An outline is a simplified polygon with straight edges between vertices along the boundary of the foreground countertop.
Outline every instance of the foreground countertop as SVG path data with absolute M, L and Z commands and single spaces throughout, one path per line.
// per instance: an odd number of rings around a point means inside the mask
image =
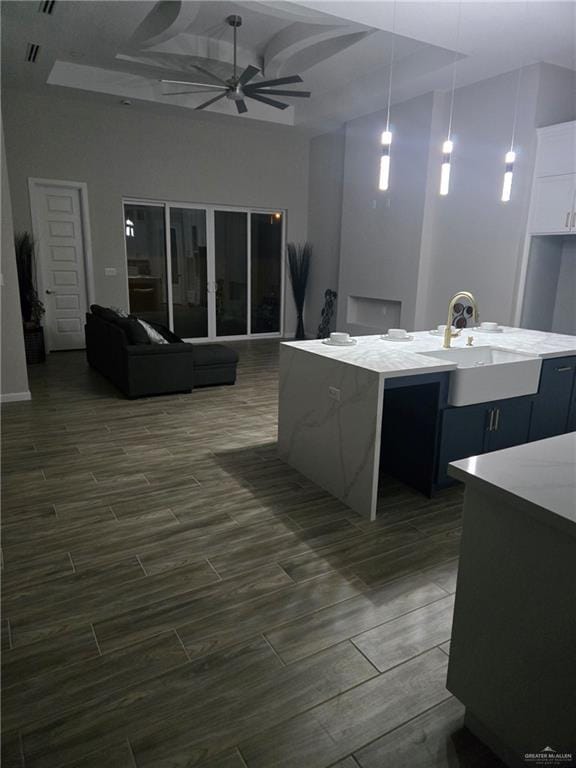
M 540 518 L 576 533 L 576 431 L 558 436 L 450 463 L 449 474 L 466 483 L 477 483 L 485 488 L 490 487 L 511 498 L 525 508 L 538 513 Z
M 338 347 L 325 344 L 320 340 L 312 340 L 292 342 L 284 342 L 284 346 L 332 359 L 391 377 L 450 371 L 456 369 L 456 363 L 428 357 L 418 353 L 442 349 L 443 338 L 425 331 L 411 333 L 413 340 L 399 342 L 384 340 L 379 335 L 359 336 L 355 345 Z M 537 355 L 542 358 L 552 358 L 576 354 L 576 336 L 550 333 L 503 326 L 503 333 L 487 333 L 474 329 L 463 329 L 461 336 L 452 340 L 452 346 L 456 348 L 465 346 L 469 335 L 474 336 L 474 346 L 484 346 L 488 345 Z

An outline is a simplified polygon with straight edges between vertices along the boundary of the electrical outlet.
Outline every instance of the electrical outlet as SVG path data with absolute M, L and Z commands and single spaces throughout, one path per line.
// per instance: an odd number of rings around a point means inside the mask
M 340 389 L 333 386 L 329 386 L 328 391 L 329 397 L 334 400 L 338 402 L 340 402 L 341 396 L 341 391 Z
M 117 269 L 112 267 L 105 267 L 104 272 L 106 277 L 107 276 L 116 276 L 117 274 Z

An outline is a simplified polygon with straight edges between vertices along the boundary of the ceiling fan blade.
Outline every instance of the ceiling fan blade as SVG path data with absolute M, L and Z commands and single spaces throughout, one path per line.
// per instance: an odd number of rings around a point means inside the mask
M 289 90 L 269 89 L 255 89 L 250 91 L 250 95 L 255 93 L 263 95 L 267 95 L 267 94 L 279 96 L 300 97 L 304 98 L 308 98 L 312 95 L 310 91 L 293 91 Z
M 247 86 L 248 89 L 263 88 L 263 87 L 276 86 L 288 84 L 300 83 L 304 80 L 298 75 L 293 75 L 270 80 L 260 81 Z
M 191 81 L 174 80 L 166 79 L 161 79 L 160 82 L 167 84 L 173 84 L 194 86 L 198 86 L 208 88 L 215 90 L 217 89 L 228 90 L 229 86 L 222 86 L 209 83 L 203 83 Z
M 206 102 L 203 103 L 195 108 L 197 110 L 201 110 L 211 105 L 217 101 L 225 97 L 227 93 L 221 93 Z
M 220 84 L 224 86 L 229 87 L 229 85 L 226 81 L 214 74 L 208 70 L 198 65 L 190 65 L 195 69 L 202 73 L 211 78 Z
M 241 75 L 237 83 L 242 86 L 246 84 L 256 76 L 260 71 L 259 69 L 251 65 L 248 65 Z
M 195 90 L 179 91 L 174 91 L 167 93 L 162 93 L 161 96 L 166 96 L 164 97 L 176 95 L 199 94 L 207 94 L 211 92 L 215 92 L 216 91 L 220 93 L 221 89 L 212 88 L 212 89 Z
M 290 105 L 271 99 L 265 97 L 259 94 L 254 93 L 245 93 L 245 96 L 254 100 L 256 100 L 279 109 L 283 110 L 289 107 Z
M 247 113 L 248 109 L 244 100 L 237 100 L 239 101 L 235 101 L 236 107 L 239 114 Z

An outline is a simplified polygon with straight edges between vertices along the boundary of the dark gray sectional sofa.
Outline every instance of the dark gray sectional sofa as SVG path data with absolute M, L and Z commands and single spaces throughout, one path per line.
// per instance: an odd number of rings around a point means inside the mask
M 189 391 L 196 387 L 235 383 L 238 355 L 234 350 L 222 344 L 192 344 L 184 342 L 165 327 L 154 323 L 149 323 L 167 340 L 167 344 L 151 343 L 145 330 L 133 317 L 120 317 L 115 311 L 93 304 L 86 316 L 86 351 L 89 364 L 112 382 L 129 398 Z

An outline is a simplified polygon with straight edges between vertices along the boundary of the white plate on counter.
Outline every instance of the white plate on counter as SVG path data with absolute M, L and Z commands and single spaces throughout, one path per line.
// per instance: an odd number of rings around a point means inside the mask
M 353 346 L 357 344 L 357 339 L 351 339 L 345 342 L 334 342 L 327 338 L 322 340 L 322 343 L 330 346 L 337 347 L 348 347 Z
M 440 331 L 436 329 L 429 330 L 429 334 L 434 336 L 443 337 L 444 335 L 444 331 Z M 462 331 L 464 329 L 453 328 L 453 333 L 456 332 Z
M 384 334 L 379 337 L 383 340 L 397 342 L 403 342 L 412 341 L 414 337 L 410 335 L 407 335 L 403 337 L 392 337 L 387 334 Z
M 475 327 L 468 329 L 462 329 L 465 330 L 491 334 L 498 333 L 503 333 L 505 329 L 500 326 L 494 329 L 490 329 L 479 326 L 480 327 Z

